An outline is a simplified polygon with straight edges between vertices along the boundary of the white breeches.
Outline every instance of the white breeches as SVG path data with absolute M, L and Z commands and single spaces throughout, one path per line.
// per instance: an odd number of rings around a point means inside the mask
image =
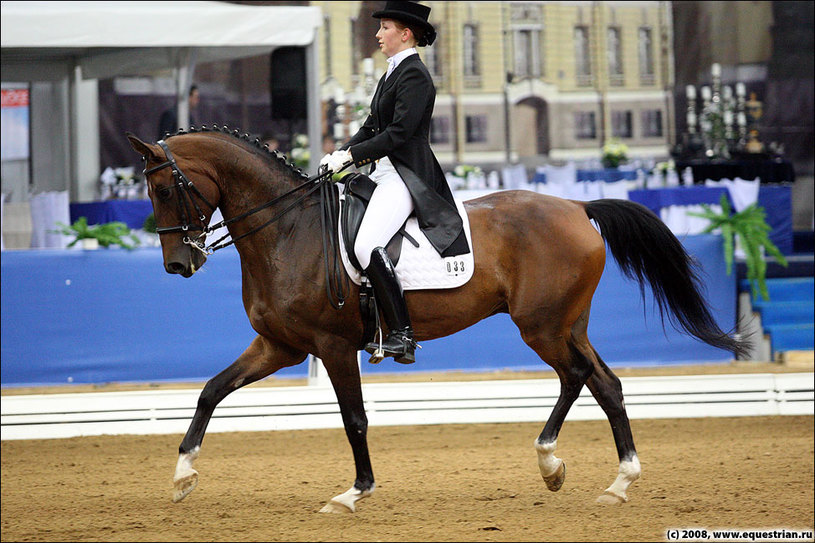
M 410 194 L 404 182 L 388 158 L 384 157 L 379 161 L 375 170 L 370 177 L 377 185 L 374 191 L 360 226 L 355 243 L 354 250 L 357 259 L 364 271 L 369 265 L 371 253 L 376 247 L 384 247 L 404 223 L 413 210 L 413 202 Z

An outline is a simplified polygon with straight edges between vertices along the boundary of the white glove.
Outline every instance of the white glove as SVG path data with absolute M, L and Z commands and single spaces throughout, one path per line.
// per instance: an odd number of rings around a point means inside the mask
M 331 172 L 335 173 L 339 171 L 348 164 L 353 161 L 349 150 L 340 150 L 324 156 L 320 163 L 321 165 L 326 165 Z

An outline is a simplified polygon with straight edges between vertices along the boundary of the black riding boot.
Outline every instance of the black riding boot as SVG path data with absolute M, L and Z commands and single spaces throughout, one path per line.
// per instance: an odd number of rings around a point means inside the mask
M 393 356 L 396 361 L 403 364 L 409 364 L 415 362 L 414 352 L 416 344 L 413 338 L 413 332 L 401 285 L 396 275 L 394 267 L 384 248 L 378 247 L 372 251 L 371 261 L 366 271 L 367 276 L 373 285 L 377 302 L 381 307 L 389 332 L 387 336 L 382 343 L 385 357 Z M 373 341 L 364 346 L 367 352 L 373 354 L 379 349 L 379 341 Z

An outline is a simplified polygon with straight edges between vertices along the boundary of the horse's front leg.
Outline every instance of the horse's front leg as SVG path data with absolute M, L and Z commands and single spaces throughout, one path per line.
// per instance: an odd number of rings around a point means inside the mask
M 258 335 L 243 354 L 227 368 L 207 382 L 199 397 L 196 410 L 188 430 L 179 448 L 179 455 L 173 480 L 174 484 L 173 502 L 180 502 L 196 488 L 198 481 L 198 473 L 193 467 L 193 463 L 198 457 L 205 432 L 215 408 L 228 394 L 244 386 L 257 381 L 284 367 L 295 365 L 305 358 L 305 353 L 295 351 L 284 345 L 274 343 Z
M 374 478 L 368 449 L 367 438 L 368 419 L 365 412 L 356 350 L 350 350 L 339 356 L 324 362 L 337 397 L 346 434 L 352 449 L 356 471 L 356 477 L 353 486 L 345 492 L 332 498 L 320 511 L 330 513 L 352 513 L 356 511 L 356 502 L 371 495 L 375 488 Z

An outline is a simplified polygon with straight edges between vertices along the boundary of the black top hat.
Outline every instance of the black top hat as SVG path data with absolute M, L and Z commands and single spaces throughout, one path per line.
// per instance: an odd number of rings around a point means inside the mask
M 393 19 L 401 22 L 408 26 L 416 26 L 424 31 L 424 36 L 416 44 L 420 46 L 432 45 L 436 37 L 436 32 L 433 26 L 428 22 L 428 18 L 431 8 L 416 2 L 408 1 L 387 1 L 384 9 L 373 13 L 371 17 Z

